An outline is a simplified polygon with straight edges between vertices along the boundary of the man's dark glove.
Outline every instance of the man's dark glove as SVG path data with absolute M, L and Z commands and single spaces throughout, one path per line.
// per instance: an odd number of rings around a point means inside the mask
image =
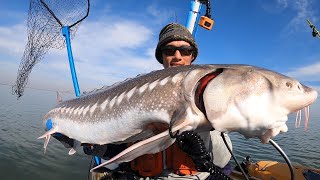
M 52 136 L 63 144 L 66 148 L 70 148 L 73 147 L 74 143 L 74 140 L 69 138 L 69 137 L 66 136 L 62 134 L 58 133 L 54 133 Z

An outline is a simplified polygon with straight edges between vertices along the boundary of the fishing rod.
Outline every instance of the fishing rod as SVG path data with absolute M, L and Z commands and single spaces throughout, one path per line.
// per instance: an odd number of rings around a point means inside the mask
M 307 19 L 307 22 L 312 30 L 312 36 L 314 37 L 318 36 L 320 39 L 320 33 L 319 32 L 316 28 L 310 21 L 310 20 Z
M 189 32 L 195 36 L 195 29 L 198 27 L 195 25 L 197 21 L 198 15 L 200 12 L 202 4 L 197 0 L 193 0 L 195 1 L 191 1 L 190 6 L 190 11 L 189 11 L 185 27 L 189 30 Z
M 186 23 L 186 27 L 193 36 L 195 37 L 197 29 L 197 25 L 196 22 L 198 22 L 198 25 L 208 30 L 211 30 L 214 23 L 213 19 L 211 19 L 211 11 L 210 0 L 192 0 L 190 4 L 190 11 L 189 11 Z M 206 13 L 205 15 L 200 17 L 200 19 L 198 16 L 200 13 L 202 6 L 203 5 L 207 6 L 206 7 Z

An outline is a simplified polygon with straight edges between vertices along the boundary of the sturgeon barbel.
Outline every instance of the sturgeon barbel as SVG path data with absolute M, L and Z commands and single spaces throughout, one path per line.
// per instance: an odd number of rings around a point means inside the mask
M 175 139 L 170 137 L 168 128 L 171 123 L 172 132 L 194 130 L 201 132 L 213 129 L 223 132 L 238 132 L 247 137 L 258 137 L 264 143 L 281 132 L 287 132 L 288 114 L 298 111 L 312 104 L 317 99 L 317 92 L 311 88 L 304 86 L 296 80 L 266 69 L 247 65 L 190 65 L 170 68 L 151 72 L 81 96 L 61 103 L 44 116 L 44 124 L 51 123 L 50 129 L 41 138 L 46 138 L 45 147 L 47 146 L 50 136 L 54 133 L 60 133 L 81 143 L 98 144 L 137 142 L 106 163 L 130 161 L 144 154 L 156 153 L 165 149 L 174 143 Z M 156 126 L 166 126 L 165 131 L 156 134 Z

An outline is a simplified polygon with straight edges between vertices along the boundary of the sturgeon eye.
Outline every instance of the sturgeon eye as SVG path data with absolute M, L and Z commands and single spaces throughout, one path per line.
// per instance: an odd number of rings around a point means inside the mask
M 292 88 L 292 83 L 288 82 L 286 82 L 286 86 L 289 88 Z

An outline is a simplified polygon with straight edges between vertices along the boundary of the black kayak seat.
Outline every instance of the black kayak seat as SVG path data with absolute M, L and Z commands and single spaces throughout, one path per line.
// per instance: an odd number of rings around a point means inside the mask
M 303 174 L 306 179 L 307 180 L 320 180 L 320 174 L 314 171 L 310 170 L 305 170 L 304 169 Z

